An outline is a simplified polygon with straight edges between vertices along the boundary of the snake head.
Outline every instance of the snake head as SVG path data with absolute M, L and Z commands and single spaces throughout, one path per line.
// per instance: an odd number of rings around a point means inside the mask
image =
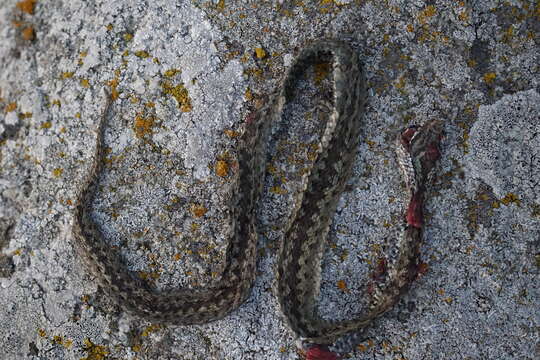
M 429 174 L 435 165 L 436 161 L 441 157 L 439 146 L 442 139 L 442 121 L 438 120 L 433 120 L 422 126 L 412 125 L 401 132 L 400 137 L 401 144 L 408 152 L 415 170 L 417 183 L 422 184 L 427 180 Z

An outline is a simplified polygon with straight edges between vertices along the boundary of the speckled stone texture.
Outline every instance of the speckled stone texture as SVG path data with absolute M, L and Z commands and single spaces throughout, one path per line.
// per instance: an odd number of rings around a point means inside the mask
M 354 174 L 338 206 L 325 255 L 319 308 L 324 317 L 346 319 L 365 307 L 368 278 L 382 253 L 393 249 L 395 228 L 403 220 L 403 188 L 395 159 L 393 138 L 401 127 L 438 118 L 444 122 L 443 153 L 430 188 L 422 256 L 425 270 L 402 301 L 368 328 L 348 359 L 534 359 L 539 357 L 540 179 L 540 93 L 539 58 L 540 6 L 538 1 L 417 1 L 161 0 L 4 0 L 0 2 L 0 320 L 0 359 L 298 359 L 294 336 L 282 322 L 271 290 L 276 248 L 302 185 L 302 172 L 310 165 L 321 130 L 319 99 L 326 97 L 328 68 L 324 63 L 307 70 L 307 80 L 299 82 L 295 101 L 286 108 L 281 124 L 273 124 L 264 195 L 260 203 L 258 279 L 247 303 L 221 321 L 199 326 L 169 327 L 148 323 L 121 312 L 100 290 L 73 253 L 71 230 L 75 197 L 89 167 L 95 144 L 95 130 L 108 93 L 114 98 L 105 133 L 106 158 L 93 213 L 112 249 L 119 249 L 129 269 L 163 292 L 181 286 L 211 286 L 219 281 L 228 234 L 222 231 L 229 219 L 228 204 L 236 183 L 236 140 L 246 118 L 269 97 L 299 49 L 316 38 L 337 38 L 349 42 L 365 65 L 369 94 Z

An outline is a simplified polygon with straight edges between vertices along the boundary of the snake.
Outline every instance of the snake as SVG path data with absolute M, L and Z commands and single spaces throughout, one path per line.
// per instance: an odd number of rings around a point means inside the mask
M 232 232 L 226 247 L 223 274 L 218 284 L 208 288 L 181 288 L 166 292 L 158 292 L 128 270 L 119 254 L 106 243 L 100 227 L 92 215 L 92 206 L 103 161 L 104 152 L 102 144 L 104 123 L 112 100 L 108 97 L 107 104 L 99 122 L 92 162 L 77 198 L 73 227 L 74 247 L 77 255 L 103 290 L 122 310 L 149 321 L 173 325 L 202 324 L 223 318 L 242 304 L 249 297 L 256 276 L 257 228 L 257 203 L 261 197 L 267 164 L 268 141 L 271 125 L 280 121 L 285 106 L 294 98 L 295 85 L 308 67 L 327 57 L 331 58 L 333 104 L 317 149 L 317 157 L 311 169 L 304 173 L 304 185 L 294 202 L 291 218 L 277 252 L 273 290 L 281 313 L 287 325 L 303 343 L 323 347 L 333 343 L 342 336 L 368 327 L 374 319 L 390 309 L 407 290 L 419 273 L 419 249 L 422 239 L 423 218 L 422 211 L 431 171 L 440 155 L 441 121 L 432 120 L 421 126 L 411 125 L 398 132 L 394 144 L 405 187 L 404 195 L 409 203 L 396 233 L 394 250 L 379 262 L 368 287 L 369 305 L 362 315 L 351 320 L 335 321 L 323 319 L 318 313 L 316 306 L 320 290 L 322 258 L 326 240 L 339 199 L 350 177 L 361 138 L 361 129 L 367 95 L 365 72 L 356 53 L 347 43 L 333 39 L 317 40 L 302 49 L 293 61 L 279 85 L 263 106 L 246 118 L 244 130 L 238 140 L 236 180 L 229 206 Z

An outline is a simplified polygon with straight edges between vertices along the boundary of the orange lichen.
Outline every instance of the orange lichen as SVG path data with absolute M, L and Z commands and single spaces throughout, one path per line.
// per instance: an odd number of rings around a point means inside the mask
M 364 352 L 368 350 L 366 349 L 368 349 L 366 345 L 362 344 L 358 344 L 357 347 L 357 348 L 360 352 Z
M 229 129 L 225 129 L 227 130 L 224 130 L 225 135 L 226 135 L 231 138 L 235 138 L 239 136 L 240 134 L 236 131 Z
M 203 216 L 207 213 L 208 209 L 206 209 L 203 205 L 197 204 L 192 204 L 190 208 L 190 212 L 197 218 L 199 218 Z
M 33 15 L 34 13 L 35 5 L 37 1 L 38 0 L 24 0 L 17 3 L 16 6 L 18 8 L 22 11 L 28 14 Z
M 433 5 L 428 5 L 419 13 L 418 18 L 418 19 L 421 24 L 425 24 L 427 22 L 428 18 L 435 16 L 437 12 L 436 7 Z
M 115 78 L 111 80 L 106 84 L 111 88 L 110 93 L 111 98 L 113 101 L 119 98 L 119 93 L 117 89 L 118 83 L 118 78 Z
M 323 63 L 318 63 L 314 65 L 315 71 L 315 83 L 319 83 L 323 80 L 330 74 L 331 68 L 331 64 L 328 62 L 321 62 Z
M 138 114 L 135 118 L 133 127 L 136 137 L 140 138 L 144 138 L 147 135 L 149 135 L 153 133 L 153 129 L 152 129 L 155 123 L 155 121 L 153 117 L 149 117 L 145 118 Z
M 340 280 L 337 282 L 337 286 L 340 290 L 345 292 L 349 290 L 348 289 L 345 281 L 344 280 Z
M 215 169 L 215 174 L 221 177 L 225 177 L 228 175 L 229 167 L 227 162 L 223 160 L 219 160 L 216 162 Z
M 5 113 L 15 111 L 17 107 L 17 103 L 16 102 L 12 102 L 12 103 L 7 104 L 5 108 L 5 112 L 7 112 Z
M 35 38 L 35 32 L 32 26 L 27 26 L 29 27 L 24 28 L 21 33 L 23 39 L 29 41 L 34 40 Z

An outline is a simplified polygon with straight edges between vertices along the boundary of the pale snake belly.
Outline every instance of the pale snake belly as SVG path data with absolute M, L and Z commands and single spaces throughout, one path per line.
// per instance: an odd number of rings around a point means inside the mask
M 340 196 L 350 176 L 360 140 L 360 131 L 366 93 L 364 74 L 356 53 L 346 44 L 333 40 L 317 41 L 300 52 L 275 93 L 262 108 L 248 117 L 237 151 L 238 168 L 236 188 L 230 206 L 233 234 L 227 245 L 223 275 L 218 286 L 204 289 L 191 289 L 183 288 L 166 293 L 157 292 L 127 270 L 121 258 L 102 238 L 102 234 L 91 215 L 91 207 L 103 158 L 102 137 L 108 104 L 98 126 L 98 134 L 93 161 L 77 201 L 73 231 L 77 253 L 104 290 L 122 309 L 150 321 L 178 325 L 198 324 L 220 319 L 241 305 L 249 295 L 255 277 L 257 241 L 256 220 L 256 205 L 261 193 L 266 166 L 266 152 L 270 125 L 280 120 L 284 106 L 294 97 L 295 83 L 306 68 L 328 55 L 333 58 L 333 106 L 317 151 L 318 155 L 310 172 L 305 174 L 305 187 L 296 201 L 289 226 L 281 243 L 276 262 L 276 276 L 274 291 L 286 322 L 293 332 L 306 343 L 330 344 L 343 334 L 365 328 L 379 315 L 390 309 L 407 289 L 418 273 L 420 243 L 422 236 L 422 203 L 429 174 L 439 156 L 438 148 L 441 130 L 439 121 L 432 121 L 421 127 L 411 126 L 400 132 L 396 139 L 397 158 L 406 184 L 409 206 L 397 236 L 395 249 L 382 263 L 370 286 L 370 306 L 363 315 L 355 319 L 336 322 L 324 320 L 317 314 L 316 303 L 320 287 L 321 265 L 326 237 Z

